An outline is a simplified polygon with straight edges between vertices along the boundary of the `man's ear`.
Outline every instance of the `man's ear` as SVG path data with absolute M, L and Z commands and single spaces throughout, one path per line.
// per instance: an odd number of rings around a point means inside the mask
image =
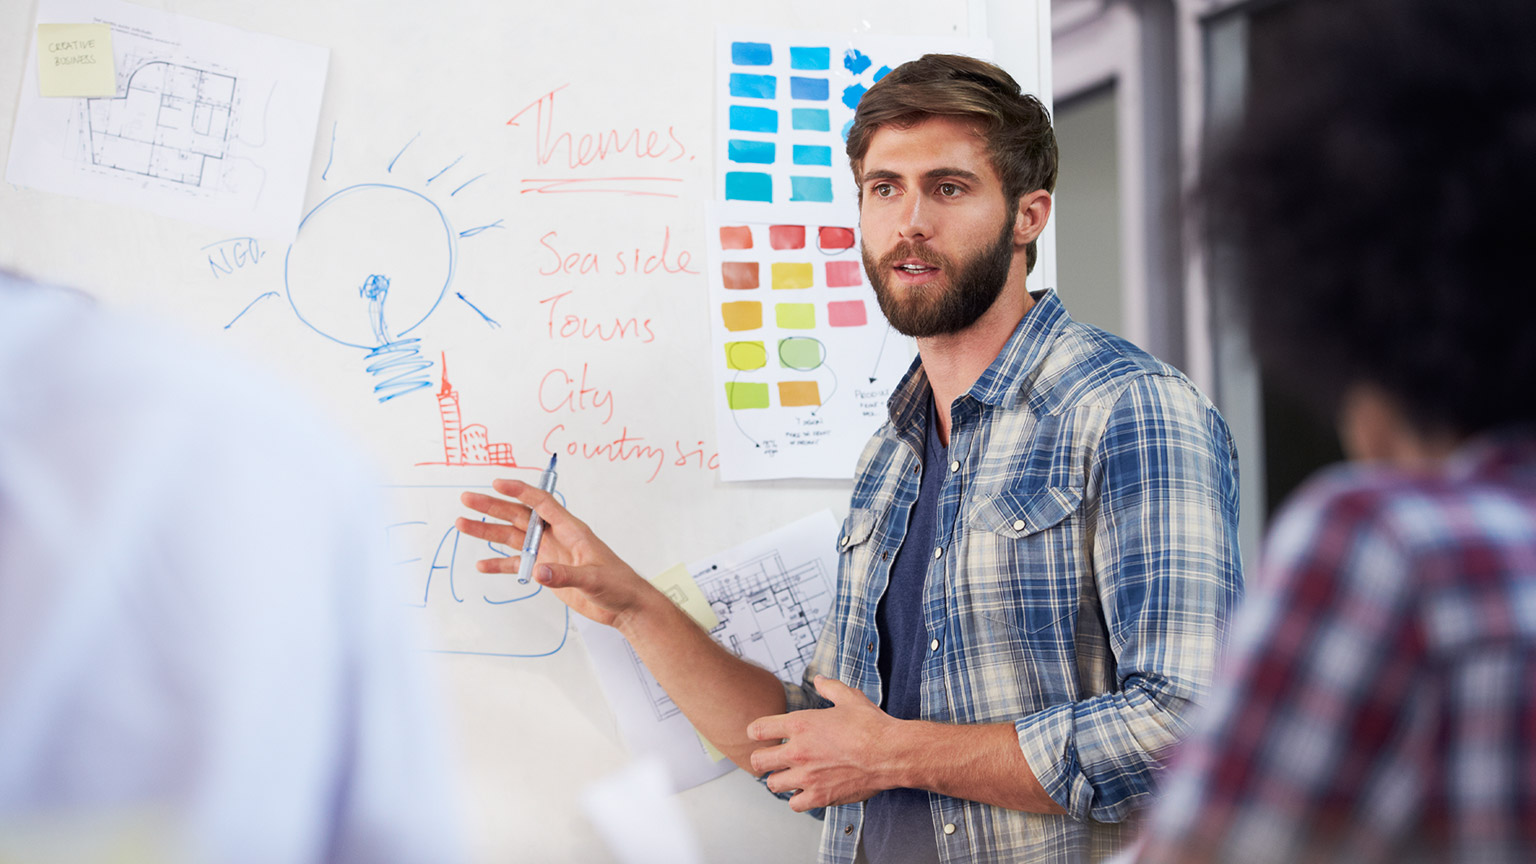
M 1044 230 L 1051 213 L 1053 200 L 1050 192 L 1042 189 L 1020 195 L 1017 205 L 1013 239 L 1016 246 L 1023 246 L 1037 239 Z

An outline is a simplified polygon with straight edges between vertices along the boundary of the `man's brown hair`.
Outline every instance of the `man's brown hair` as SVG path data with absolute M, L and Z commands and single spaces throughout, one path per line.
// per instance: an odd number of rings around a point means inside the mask
M 907 128 L 935 115 L 975 121 L 986 142 L 988 155 L 1002 182 L 1004 194 L 1012 211 L 1022 195 L 1038 190 L 1054 192 L 1058 169 L 1058 151 L 1049 113 L 1038 99 L 1022 92 L 1020 86 L 1007 72 L 988 62 L 961 55 L 930 54 L 895 68 L 872 87 L 859 102 L 845 148 L 862 196 L 863 161 L 874 133 L 884 125 Z M 1037 257 L 1036 242 L 1027 246 L 1027 271 L 1032 271 Z

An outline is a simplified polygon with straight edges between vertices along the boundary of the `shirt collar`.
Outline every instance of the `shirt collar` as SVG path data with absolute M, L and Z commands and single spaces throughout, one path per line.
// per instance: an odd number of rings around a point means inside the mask
M 1025 396 L 1056 336 L 1070 321 L 1053 288 L 1032 295 L 1036 303 L 1023 317 L 997 356 L 967 392 L 968 396 L 982 403 L 1009 409 L 1016 407 Z M 915 358 L 888 401 L 891 424 L 898 429 L 921 428 L 930 390 L 920 357 Z

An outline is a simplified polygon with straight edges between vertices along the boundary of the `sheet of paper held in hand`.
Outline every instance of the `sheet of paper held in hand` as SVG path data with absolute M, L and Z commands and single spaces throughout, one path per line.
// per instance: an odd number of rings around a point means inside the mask
M 824 510 L 729 550 L 657 576 L 651 581 L 682 607 L 719 642 L 734 653 L 768 669 L 784 681 L 799 682 L 834 599 L 837 523 L 831 512 Z M 679 791 L 725 774 L 734 767 L 700 738 L 617 631 L 580 619 L 577 624 L 626 741 L 635 756 L 655 754 L 665 762 Z

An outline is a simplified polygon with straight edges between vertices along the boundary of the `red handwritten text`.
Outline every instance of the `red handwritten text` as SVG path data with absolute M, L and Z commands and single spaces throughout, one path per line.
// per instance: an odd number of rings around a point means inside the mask
M 659 271 L 668 274 L 688 273 L 697 275 L 700 271 L 691 268 L 692 256 L 689 251 L 679 250 L 669 261 L 670 245 L 670 228 L 666 227 L 659 252 L 647 254 L 639 247 L 613 253 L 616 264 L 610 271 L 616 275 L 649 275 Z M 548 253 L 548 259 L 538 272 L 545 276 L 567 273 L 582 275 L 603 272 L 602 260 L 597 252 L 564 252 L 555 246 L 558 233 L 550 230 L 539 239 L 540 244 Z
M 636 159 L 675 162 L 687 156 L 687 147 L 677 136 L 673 127 L 669 125 L 664 132 L 654 129 L 643 130 L 637 127 L 622 130 L 615 128 L 576 135 L 569 131 L 556 132 L 555 117 L 556 94 L 570 85 L 564 85 L 544 94 L 512 115 L 505 125 L 520 126 L 519 119 L 530 111 L 535 112 L 535 139 L 537 163 L 542 166 L 557 160 L 575 169 L 623 155 Z
M 614 317 L 609 321 L 595 321 L 584 316 L 575 314 L 559 314 L 557 308 L 561 301 L 574 292 L 566 291 L 539 300 L 539 304 L 549 304 L 547 329 L 550 339 L 567 339 L 596 340 L 607 342 L 618 340 L 635 340 L 642 344 L 651 343 L 656 339 L 650 318 L 640 319 L 635 317 L 625 318 Z
M 588 386 L 588 364 L 583 363 L 579 382 L 563 369 L 551 369 L 541 381 L 538 394 L 540 408 L 547 413 L 555 413 L 564 410 L 572 412 L 606 409 L 606 415 L 601 423 L 606 424 L 612 419 L 614 408 L 613 392 Z

